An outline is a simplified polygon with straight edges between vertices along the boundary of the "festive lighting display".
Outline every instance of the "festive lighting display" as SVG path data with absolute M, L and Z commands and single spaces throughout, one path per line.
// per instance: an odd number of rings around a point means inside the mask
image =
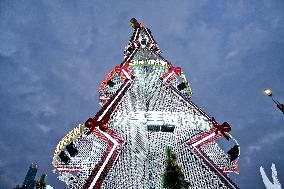
M 143 23 L 138 23 L 135 19 L 131 19 L 131 25 L 134 30 L 129 42 L 124 51 L 124 60 L 120 65 L 113 68 L 99 87 L 99 97 L 102 108 L 94 117 L 88 119 L 84 124 L 80 125 L 67 135 L 57 146 L 53 158 L 53 166 L 59 171 L 59 179 L 65 182 L 68 188 L 82 189 L 103 188 L 107 189 L 122 188 L 147 189 L 162 188 L 162 176 L 165 169 L 166 149 L 170 148 L 177 155 L 177 162 L 180 166 L 185 178 L 189 182 L 190 188 L 239 188 L 228 177 L 227 173 L 237 173 L 238 159 L 240 152 L 240 148 L 236 140 L 229 133 L 231 129 L 230 125 L 226 122 L 220 125 L 212 118 L 191 101 L 192 91 L 185 76 L 180 67 L 175 67 L 161 56 L 161 52 L 150 31 Z M 216 141 L 222 137 L 235 143 L 232 149 L 227 154 L 223 151 Z
M 263 167 L 261 165 L 260 170 L 260 171 L 264 185 L 265 185 L 266 189 L 282 189 L 281 184 L 279 181 L 277 174 L 277 171 L 274 163 L 273 162 L 271 167 L 272 175 L 272 183 L 266 174 Z

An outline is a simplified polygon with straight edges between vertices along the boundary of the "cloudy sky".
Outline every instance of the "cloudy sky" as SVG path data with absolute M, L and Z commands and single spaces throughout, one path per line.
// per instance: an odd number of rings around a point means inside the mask
M 192 87 L 193 93 L 192 100 L 209 114 L 215 117 L 218 122 L 228 121 L 232 127 L 232 134 L 238 141 L 241 146 L 240 175 L 233 176 L 233 180 L 242 188 L 264 188 L 258 169 L 262 164 L 269 176 L 271 162 L 275 162 L 280 181 L 284 186 L 284 116 L 275 106 L 271 100 L 262 94 L 263 88 L 270 87 L 279 101 L 284 103 L 284 2 L 263 0 L 247 1 L 159 1 L 105 1 L 37 0 L 0 0 L 0 188 L 8 189 L 22 183 L 29 165 L 33 162 L 39 163 L 38 178 L 43 172 L 48 174 L 47 183 L 57 189 L 63 188 L 64 184 L 57 180 L 52 171 L 51 161 L 54 148 L 60 139 L 74 127 L 96 113 L 101 108 L 98 104 L 98 87 L 110 69 L 123 61 L 123 50 L 132 32 L 129 22 L 130 17 L 135 17 L 150 28 L 165 58 L 171 61 L 174 65 L 182 67 Z

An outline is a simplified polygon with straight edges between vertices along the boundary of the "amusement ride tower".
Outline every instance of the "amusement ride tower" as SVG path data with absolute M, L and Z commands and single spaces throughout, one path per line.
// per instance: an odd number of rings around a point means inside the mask
M 99 188 L 110 189 L 158 189 L 162 188 L 162 176 L 165 169 L 165 151 L 168 147 L 176 154 L 178 163 L 191 188 L 226 188 L 235 189 L 239 187 L 228 178 L 228 173 L 237 173 L 237 162 L 240 152 L 239 145 L 229 132 L 231 128 L 227 122 L 219 124 L 191 101 L 192 92 L 187 80 L 180 67 L 176 67 L 167 60 L 163 58 L 150 30 L 142 23 L 138 23 L 135 19 L 131 19 L 131 24 L 134 30 L 129 42 L 124 51 L 124 61 L 110 71 L 100 86 L 99 91 L 100 104 L 102 108 L 91 118 L 73 129 L 60 141 L 55 150 L 52 163 L 59 173 L 58 178 L 66 183 L 68 188 L 76 189 L 80 188 L 87 189 Z M 226 153 L 215 141 L 222 137 L 234 143 L 233 147 Z

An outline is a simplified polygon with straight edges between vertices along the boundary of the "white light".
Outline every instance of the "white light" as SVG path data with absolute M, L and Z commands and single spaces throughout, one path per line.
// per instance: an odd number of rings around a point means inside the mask
M 271 89 L 265 89 L 264 92 L 267 96 L 272 96 L 272 92 Z

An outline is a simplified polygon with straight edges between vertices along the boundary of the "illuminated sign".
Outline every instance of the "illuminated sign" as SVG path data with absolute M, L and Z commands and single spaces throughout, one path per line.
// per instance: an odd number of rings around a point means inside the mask
M 167 67 L 167 62 L 160 60 L 133 60 L 128 64 L 131 66 L 136 66 L 147 65 L 158 66 Z

